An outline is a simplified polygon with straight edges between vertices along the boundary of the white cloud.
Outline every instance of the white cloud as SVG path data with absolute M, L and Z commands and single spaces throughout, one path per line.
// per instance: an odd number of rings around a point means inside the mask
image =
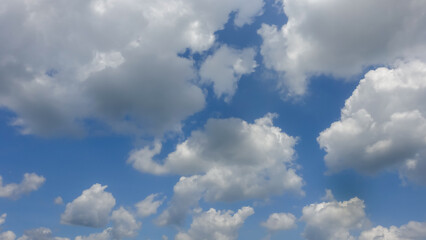
M 207 240 L 230 240 L 237 239 L 238 233 L 239 228 L 243 225 L 246 218 L 254 214 L 254 210 L 250 207 L 243 207 L 235 213 L 231 211 L 217 211 L 213 208 L 194 217 L 193 221 L 190 228 L 187 233 L 179 232 L 174 239 L 179 240 L 196 240 L 200 239 Z
M 141 171 L 156 174 L 165 174 L 169 173 L 184 175 L 175 186 L 171 206 L 159 216 L 159 224 L 178 223 L 182 221 L 187 210 L 198 202 L 201 197 L 208 201 L 232 201 L 255 198 L 263 198 L 288 192 L 303 194 L 301 188 L 303 184 L 302 178 L 296 174 L 294 159 L 296 139 L 286 134 L 279 128 L 273 125 L 274 114 L 268 114 L 264 117 L 256 120 L 251 124 L 239 119 L 211 119 L 206 123 L 204 130 L 194 131 L 187 140 L 177 145 L 176 150 L 169 154 L 161 165 L 151 159 L 161 151 L 161 143 L 157 142 L 153 148 L 146 147 L 131 154 L 129 161 L 137 169 Z
M 7 231 L 0 233 L 0 240 L 15 240 L 16 236 L 12 231 Z
M 129 0 L 113 0 L 67 1 L 43 0 L 35 2 L 23 0 L 2 1 L 2 8 L 0 12 L 0 31 L 11 33 L 0 35 L 0 106 L 8 108 L 17 114 L 17 118 L 11 123 L 24 134 L 38 134 L 48 136 L 66 134 L 82 135 L 88 127 L 87 120 L 104 123 L 107 129 L 122 133 L 135 134 L 151 134 L 160 135 L 166 131 L 180 130 L 180 122 L 204 107 L 205 97 L 200 88 L 192 83 L 196 77 L 192 60 L 181 58 L 177 55 L 189 48 L 192 52 L 208 50 L 215 42 L 215 32 L 223 28 L 231 12 L 236 12 L 235 25 L 241 26 L 252 22 L 253 18 L 261 13 L 264 4 L 262 0 L 211 1 L 181 0 L 172 2 L 165 0 L 149 0 L 145 1 Z
M 23 236 L 20 237 L 16 240 L 70 240 L 67 238 L 57 237 L 53 237 L 52 232 L 51 230 L 47 228 L 42 227 L 40 228 L 30 230 L 26 230 Z
M 6 213 L 2 213 L 4 214 L 0 215 L 0 225 L 4 224 L 6 220 L 7 214 Z
M 358 240 L 421 240 L 426 238 L 426 223 L 414 222 L 412 221 L 407 224 L 400 227 L 392 226 L 390 228 L 386 228 L 382 226 L 378 226 L 372 229 L 362 232 Z
M 224 45 L 219 48 L 213 55 L 208 57 L 202 65 L 200 69 L 200 75 L 203 83 L 212 83 L 215 94 L 218 98 L 224 97 L 225 101 L 230 101 L 236 90 L 238 82 L 242 75 L 248 74 L 253 72 L 257 64 L 254 58 L 256 54 L 255 50 L 251 48 L 240 50 L 233 49 Z
M 422 13 L 426 12 L 426 4 L 420 0 L 409 0 L 405 1 L 393 0 L 360 0 L 356 1 L 348 0 L 329 0 L 325 1 L 307 0 L 283 0 L 283 9 L 289 21 L 280 29 L 273 25 L 263 25 L 258 32 L 263 38 L 261 52 L 266 66 L 282 74 L 280 89 L 291 95 L 300 95 L 306 92 L 307 78 L 314 75 L 325 74 L 340 78 L 349 78 L 358 74 L 367 67 L 372 65 L 391 64 L 397 59 L 425 59 L 426 53 L 426 30 L 424 26 L 426 22 L 426 16 Z
M 288 230 L 296 227 L 296 218 L 293 214 L 289 213 L 272 213 L 268 218 L 266 222 L 262 222 L 261 225 L 266 228 L 270 231 L 275 231 Z
M 139 230 L 142 224 L 136 220 L 132 214 L 122 207 L 119 208 L 119 209 L 112 212 L 110 219 L 112 222 L 112 227 L 109 227 L 100 233 L 95 233 L 88 236 L 77 236 L 74 240 L 120 240 L 126 238 L 132 238 L 137 236 Z
M 350 230 L 362 228 L 368 221 L 365 216 L 364 210 L 365 206 L 363 201 L 356 197 L 346 201 L 341 202 L 335 201 L 318 203 L 305 206 L 302 211 L 304 216 L 300 217 L 302 221 L 306 222 L 306 226 L 302 236 L 309 240 L 326 240 L 330 239 L 341 240 L 356 240 L 350 233 Z
M 59 196 L 54 199 L 54 203 L 57 205 L 61 205 L 64 204 L 63 200 L 61 196 Z
M 19 184 L 15 183 L 11 183 L 9 184 L 3 185 L 2 177 L 0 175 L 0 197 L 15 199 L 17 199 L 21 197 L 21 196 L 37 190 L 42 186 L 46 179 L 42 176 L 40 176 L 34 173 L 25 173 L 23 179 Z
M 158 196 L 158 194 L 151 194 L 143 200 L 135 204 L 135 205 L 137 209 L 137 215 L 140 217 L 147 217 L 151 215 L 156 214 L 157 212 L 158 207 L 163 203 L 164 199 L 164 198 L 159 200 L 155 200 Z
M 349 168 L 353 168 L 361 172 L 372 173 L 385 169 L 397 168 L 402 176 L 420 183 L 426 183 L 424 172 L 426 168 L 426 109 L 425 105 L 426 99 L 426 83 L 424 79 L 426 75 L 426 64 L 418 61 L 406 63 L 401 63 L 390 69 L 386 68 L 378 68 L 367 73 L 350 98 L 346 100 L 345 106 L 341 112 L 341 119 L 322 132 L 317 139 L 320 145 L 326 152 L 325 161 L 330 171 L 334 172 Z
M 91 188 L 83 191 L 82 195 L 66 205 L 66 210 L 61 216 L 61 223 L 65 224 L 78 225 L 98 228 L 105 226 L 108 222 L 108 218 L 110 213 L 116 202 L 112 194 L 104 191 L 107 186 L 103 186 L 99 184 L 94 184 Z

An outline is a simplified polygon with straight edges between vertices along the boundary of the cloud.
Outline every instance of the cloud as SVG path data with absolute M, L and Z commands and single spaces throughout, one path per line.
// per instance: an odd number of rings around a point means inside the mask
M 59 196 L 54 199 L 54 203 L 57 205 L 61 205 L 64 204 L 63 200 L 61 196 Z
M 157 212 L 158 207 L 161 206 L 164 200 L 165 199 L 155 200 L 158 196 L 158 194 L 151 194 L 143 200 L 135 204 L 135 205 L 137 209 L 137 215 L 140 217 L 147 217 L 151 215 L 156 214 Z
M 74 240 L 120 240 L 126 238 L 132 238 L 138 235 L 138 231 L 141 227 L 141 223 L 136 220 L 132 214 L 122 207 L 119 208 L 119 209 L 112 212 L 110 219 L 112 222 L 112 227 L 109 227 L 100 233 L 95 233 L 88 236 L 77 236 Z
M 179 232 L 174 239 L 179 240 L 193 240 L 197 239 L 212 240 L 230 240 L 237 239 L 238 233 L 239 228 L 243 225 L 246 218 L 254 214 L 254 210 L 250 207 L 243 207 L 235 213 L 231 211 L 218 211 L 212 208 L 206 212 L 204 212 L 199 215 L 194 217 L 193 221 L 190 228 L 187 233 Z
M 99 184 L 95 184 L 90 188 L 83 191 L 82 195 L 66 205 L 66 210 L 61 216 L 61 223 L 64 224 L 78 225 L 83 226 L 99 228 L 105 226 L 108 222 L 108 218 L 110 213 L 116 202 L 112 194 L 104 191 L 107 187 Z
M 52 236 L 52 232 L 51 230 L 47 228 L 42 227 L 36 229 L 26 230 L 23 236 L 20 237 L 16 240 L 70 240 L 67 238 L 58 237 L 54 237 Z
M 266 228 L 270 231 L 275 231 L 288 230 L 296 227 L 296 218 L 293 214 L 289 213 L 272 213 L 268 218 L 266 222 L 262 222 L 261 225 Z
M 400 63 L 392 68 L 378 68 L 367 73 L 350 98 L 347 99 L 344 107 L 341 112 L 341 117 L 339 121 L 335 122 L 327 129 L 321 132 L 317 140 L 321 147 L 326 151 L 325 162 L 331 172 L 336 172 L 345 169 L 352 168 L 365 173 L 373 173 L 386 169 L 398 169 L 401 176 L 420 183 L 426 183 L 424 172 L 426 168 L 426 109 L 424 103 L 426 99 L 426 84 L 424 80 L 426 73 L 426 64 L 418 61 L 404 63 Z
M 205 97 L 201 89 L 193 83 L 196 76 L 192 60 L 179 57 L 178 54 L 189 49 L 191 53 L 207 50 L 213 45 L 216 39 L 214 33 L 223 28 L 231 13 L 237 13 L 233 23 L 239 27 L 252 22 L 254 17 L 262 13 L 263 0 L 212 1 L 183 0 L 172 2 L 165 0 L 158 1 L 116 0 L 96 0 L 75 2 L 46 0 L 31 2 L 23 0 L 3 2 L 0 14 L 0 31 L 11 33 L 0 37 L 0 105 L 14 112 L 18 116 L 11 122 L 23 134 L 36 134 L 45 136 L 70 135 L 82 135 L 91 130 L 89 123 L 98 122 L 108 130 L 128 134 L 147 134 L 160 135 L 167 131 L 175 131 L 180 130 L 181 121 L 204 107 Z
M 400 227 L 392 226 L 389 228 L 381 227 L 383 226 L 378 226 L 372 229 L 362 232 L 358 240 L 420 240 L 426 238 L 426 223 L 421 223 L 412 221 L 407 224 Z
M 304 0 L 284 0 L 282 6 L 289 21 L 282 27 L 264 24 L 258 32 L 263 39 L 261 50 L 265 66 L 281 73 L 280 89 L 288 95 L 301 95 L 305 93 L 309 77 L 322 74 L 329 75 L 339 78 L 349 78 L 360 73 L 367 67 L 373 65 L 391 64 L 396 60 L 401 58 L 406 60 L 418 58 L 425 60 L 426 52 L 426 29 L 422 26 L 426 25 L 426 16 L 422 13 L 426 12 L 426 6 L 422 1 L 414 0 L 403 1 L 395 0 L 378 0 L 374 1 L 366 0 L 355 1 L 347 0 L 330 0 L 326 1 Z
M 7 231 L 0 233 L 0 240 L 15 240 L 16 236 L 12 231 Z
M 193 131 L 187 140 L 177 145 L 176 150 L 168 155 L 161 165 L 151 159 L 161 151 L 161 143 L 157 142 L 153 148 L 147 147 L 133 152 L 127 161 L 140 171 L 155 174 L 177 174 L 184 175 L 174 187 L 174 195 L 171 201 L 171 206 L 161 214 L 159 220 L 159 224 L 179 223 L 183 220 L 187 210 L 198 202 L 201 197 L 208 201 L 233 201 L 256 198 L 264 198 L 289 192 L 303 194 L 301 188 L 303 184 L 302 178 L 296 174 L 296 167 L 294 163 L 296 138 L 289 136 L 279 128 L 273 125 L 274 114 L 268 114 L 264 117 L 258 119 L 252 124 L 242 120 L 233 118 L 227 119 L 210 119 L 205 125 L 203 130 Z
M 42 186 L 46 179 L 42 176 L 40 176 L 34 173 L 25 173 L 23 179 L 19 184 L 15 183 L 11 183 L 6 185 L 3 185 L 2 177 L 0 175 L 0 197 L 6 198 L 17 199 L 21 197 L 21 196 L 37 190 Z
M 0 225 L 4 224 L 6 220 L 7 214 L 6 213 L 2 213 L 4 214 L 0 215 Z
M 212 56 L 209 56 L 201 66 L 200 71 L 202 82 L 209 84 L 209 83 L 213 84 L 213 89 L 217 98 L 224 97 L 225 101 L 229 102 L 236 90 L 239 79 L 246 74 L 252 73 L 257 65 L 254 59 L 256 54 L 255 50 L 251 48 L 247 48 L 242 50 L 236 50 L 224 45 L 219 48 Z
M 350 234 L 350 230 L 356 229 L 360 229 L 369 221 L 366 218 L 364 210 L 365 206 L 363 201 L 356 197 L 346 201 L 340 202 L 336 201 L 317 203 L 306 206 L 302 209 L 303 214 L 301 220 L 305 222 L 306 226 L 302 236 L 309 240 L 329 240 L 327 239 L 343 240 L 356 239 Z

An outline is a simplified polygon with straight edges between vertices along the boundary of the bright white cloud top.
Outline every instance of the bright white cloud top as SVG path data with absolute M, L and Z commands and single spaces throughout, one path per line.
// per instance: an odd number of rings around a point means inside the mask
M 254 214 L 253 208 L 249 207 L 243 207 L 235 213 L 231 211 L 218 211 L 214 209 L 211 209 L 206 212 L 203 212 L 194 218 L 190 228 L 187 233 L 180 232 L 176 235 L 175 240 L 194 240 L 198 239 L 211 240 L 236 240 L 238 237 L 238 231 L 248 217 Z
M 261 50 L 266 66 L 281 73 L 280 89 L 290 95 L 303 95 L 306 91 L 309 77 L 322 74 L 329 75 L 339 78 L 349 78 L 361 73 L 367 67 L 372 65 L 391 64 L 396 60 L 402 58 L 408 60 L 419 58 L 426 61 L 426 31 L 424 27 L 426 23 L 426 6 L 422 0 L 409 0 L 405 1 L 393 0 L 360 0 L 356 1 L 348 0 L 329 0 L 325 1 L 309 0 L 283 0 L 283 9 L 289 21 L 280 29 L 274 25 L 263 25 L 259 32 L 263 39 Z
M 23 179 L 19 184 L 15 183 L 3 184 L 3 179 L 1 175 L 0 178 L 0 198 L 6 198 L 17 199 L 21 197 L 21 196 L 37 190 L 43 185 L 46 180 L 43 176 L 40 176 L 34 173 L 25 173 Z
M 425 173 L 426 167 L 426 104 L 426 83 L 425 79 L 426 69 L 426 64 L 417 61 L 408 63 L 400 63 L 393 68 L 378 68 L 367 73 L 350 98 L 346 100 L 345 106 L 341 112 L 341 119 L 322 132 L 318 138 L 318 142 L 327 153 L 325 161 L 329 169 L 333 172 L 349 168 L 353 168 L 361 172 L 370 173 L 385 169 L 396 168 L 401 175 L 419 183 L 426 183 Z
M 104 191 L 108 187 L 98 184 L 94 184 L 91 188 L 84 190 L 81 195 L 71 202 L 66 205 L 66 210 L 61 216 L 61 223 L 65 224 L 78 225 L 90 227 L 94 227 L 98 228 L 103 227 L 107 224 L 109 219 L 109 215 L 112 209 L 115 205 L 116 201 L 112 194 Z

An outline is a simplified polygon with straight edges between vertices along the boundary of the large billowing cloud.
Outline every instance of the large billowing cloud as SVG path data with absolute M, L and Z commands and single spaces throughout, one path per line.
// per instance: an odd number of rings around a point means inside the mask
M 325 202 L 308 205 L 303 208 L 303 214 L 301 218 L 306 224 L 306 226 L 302 236 L 309 240 L 327 240 L 331 239 L 338 240 L 343 240 L 356 239 L 350 234 L 350 230 L 359 229 L 365 225 L 367 221 L 364 210 L 365 206 L 363 201 L 356 197 L 346 201 L 341 202 L 335 201 Z
M 116 202 L 112 194 L 104 191 L 107 186 L 103 186 L 99 184 L 95 184 L 90 188 L 83 191 L 82 195 L 66 205 L 66 210 L 61 216 L 61 223 L 66 224 L 94 227 L 98 228 L 105 226 L 108 222 L 110 213 Z
M 40 176 L 34 173 L 25 173 L 23 179 L 19 184 L 15 183 L 11 183 L 9 184 L 3 185 L 3 180 L 1 175 L 0 178 L 0 197 L 15 199 L 17 199 L 21 197 L 21 196 L 37 190 L 42 186 L 46 179 L 42 176 Z
M 327 153 L 325 160 L 327 167 L 333 172 L 349 168 L 353 168 L 361 172 L 370 173 L 389 168 L 398 168 L 401 175 L 420 183 L 426 183 L 426 133 L 426 77 L 426 64 L 421 62 L 398 63 L 394 68 L 379 68 L 367 73 L 350 98 L 346 100 L 345 105 L 341 112 L 341 119 L 322 132 L 318 138 L 318 142 Z
M 226 101 L 230 101 L 237 88 L 237 84 L 242 75 L 252 73 L 256 65 L 254 58 L 256 53 L 254 49 L 250 48 L 239 50 L 232 49 L 227 46 L 222 46 L 211 56 L 206 59 L 200 69 L 200 75 L 203 82 L 208 83 L 212 83 L 215 94 L 218 97 L 224 97 Z
M 234 24 L 240 26 L 251 23 L 254 17 L 262 12 L 263 0 L 211 1 L 185 0 L 172 1 L 102 0 L 77 1 L 53 0 L 30 1 L 20 0 L 7 0 L 2 2 L 0 14 L 0 31 L 9 33 L 0 35 L 0 106 L 5 107 L 15 112 L 18 117 L 11 122 L 25 134 L 39 134 L 48 136 L 62 134 L 83 134 L 88 126 L 87 122 L 99 121 L 116 132 L 138 134 L 143 133 L 160 134 L 168 130 L 180 129 L 180 122 L 188 116 L 202 109 L 204 105 L 204 95 L 199 87 L 193 84 L 195 77 L 192 60 L 178 57 L 178 54 L 189 48 L 192 52 L 207 50 L 215 41 L 215 32 L 221 29 L 228 20 L 230 13 L 236 12 Z
M 153 148 L 146 147 L 131 154 L 129 161 L 135 168 L 143 172 L 155 174 L 177 174 L 184 175 L 174 187 L 174 195 L 171 201 L 171 206 L 161 214 L 159 220 L 159 224 L 180 223 L 184 218 L 186 211 L 203 197 L 207 201 L 232 201 L 255 198 L 266 198 L 272 195 L 277 195 L 286 192 L 293 192 L 297 194 L 303 194 L 301 188 L 303 184 L 302 178 L 296 174 L 294 161 L 296 139 L 286 134 L 279 128 L 273 125 L 274 114 L 268 114 L 264 117 L 258 119 L 253 123 L 249 123 L 240 119 L 210 119 L 205 125 L 203 130 L 194 131 L 187 140 L 177 145 L 176 150 L 168 155 L 162 165 L 151 159 L 161 151 L 161 143 L 157 142 Z
M 288 18 L 288 22 L 280 29 L 273 25 L 263 25 L 258 32 L 263 38 L 261 52 L 266 66 L 282 74 L 281 89 L 291 95 L 300 95 L 306 92 L 307 78 L 314 75 L 325 74 L 340 78 L 348 78 L 360 73 L 368 66 L 382 64 L 391 64 L 398 58 L 409 59 L 418 58 L 425 59 L 426 53 L 426 14 L 425 16 L 426 6 L 422 0 L 409 0 L 405 1 L 393 0 L 360 0 L 356 1 L 348 0 L 282 0 L 284 11 Z
M 176 235 L 175 240 L 196 240 L 200 239 L 207 240 L 233 240 L 237 239 L 238 235 L 238 231 L 240 227 L 245 223 L 246 218 L 254 214 L 254 210 L 250 207 L 243 207 L 235 213 L 231 211 L 218 211 L 213 208 L 194 217 L 193 221 L 190 228 L 187 233 L 180 232 Z

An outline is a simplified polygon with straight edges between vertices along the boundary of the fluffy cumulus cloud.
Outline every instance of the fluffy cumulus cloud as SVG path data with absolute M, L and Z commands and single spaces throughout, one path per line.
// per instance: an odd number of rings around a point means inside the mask
M 99 184 L 95 184 L 90 188 L 83 191 L 82 195 L 66 205 L 65 212 L 61 216 L 61 223 L 66 224 L 94 227 L 98 228 L 105 226 L 108 222 L 110 213 L 116 202 L 115 199 L 111 193 L 104 191 L 107 186 L 103 186 Z
M 360 234 L 359 240 L 421 240 L 426 238 L 426 223 L 414 222 L 412 221 L 407 224 L 400 227 L 392 226 L 390 228 L 386 228 L 382 226 L 378 226 L 370 230 L 365 231 Z
M 261 225 L 270 231 L 273 231 L 288 230 L 296 227 L 296 218 L 293 214 L 289 213 L 273 213 L 268 217 L 267 221 L 261 223 Z
M 335 201 L 325 202 L 312 204 L 304 207 L 302 211 L 303 213 L 301 220 L 305 222 L 306 226 L 302 236 L 309 240 L 326 240 L 330 239 L 341 240 L 355 240 L 355 237 L 351 236 L 350 231 L 354 229 L 359 229 L 365 225 L 368 221 L 365 216 L 364 210 L 365 206 L 363 201 L 356 197 L 346 201 L 341 202 Z
M 189 207 L 197 203 L 201 197 L 208 201 L 233 201 L 254 198 L 263 198 L 287 192 L 293 192 L 297 194 L 303 194 L 302 190 L 303 180 L 296 172 L 294 161 L 296 139 L 286 134 L 279 128 L 273 125 L 274 114 L 267 114 L 266 116 L 258 119 L 253 123 L 249 123 L 240 119 L 210 119 L 205 125 L 203 130 L 193 131 L 187 140 L 177 145 L 176 150 L 168 155 L 161 165 L 152 159 L 157 154 L 161 152 L 161 143 L 157 142 L 153 148 L 146 147 L 131 154 L 129 161 L 137 169 L 141 171 L 156 174 L 177 174 L 184 175 L 174 187 L 174 195 L 171 201 L 171 206 L 160 215 L 160 223 L 165 224 L 182 222 Z
M 10 33 L 0 35 L 0 107 L 6 107 L 16 113 L 16 117 L 11 123 L 24 134 L 38 134 L 48 136 L 63 134 L 81 135 L 85 133 L 88 127 L 87 122 L 102 122 L 105 127 L 121 133 L 140 133 L 159 134 L 165 131 L 179 129 L 181 120 L 203 108 L 205 99 L 201 89 L 192 83 L 195 76 L 192 60 L 179 57 L 178 54 L 189 48 L 191 52 L 208 50 L 215 41 L 215 32 L 221 29 L 228 20 L 230 13 L 237 12 L 233 23 L 239 27 L 252 22 L 254 17 L 262 13 L 263 0 L 212 1 L 180 0 L 172 2 L 165 0 L 158 1 L 116 0 L 67 1 L 46 0 L 38 1 L 8 0 L 2 2 L 0 13 L 0 31 Z
M 307 78 L 314 75 L 325 74 L 340 78 L 348 78 L 360 73 L 366 66 L 382 64 L 391 64 L 397 59 L 411 59 L 418 58 L 425 59 L 426 53 L 426 30 L 424 26 L 426 22 L 426 6 L 422 0 L 409 0 L 405 1 L 393 0 L 361 0 L 357 1 L 345 0 L 283 0 L 283 6 L 288 22 L 280 28 L 273 25 L 263 25 L 258 32 L 263 38 L 261 52 L 266 66 L 282 74 L 281 89 L 292 95 L 300 95 L 306 92 Z
M 51 230 L 47 228 L 41 227 L 42 228 L 33 229 L 25 231 L 24 235 L 18 238 L 17 240 L 70 240 L 69 238 L 55 237 L 53 235 Z
M 158 198 L 158 194 L 151 194 L 143 200 L 135 204 L 135 206 L 137 209 L 137 215 L 140 217 L 147 217 L 149 216 L 157 213 L 157 209 L 161 206 L 165 198 L 157 200 L 155 199 Z
M 361 172 L 370 173 L 389 168 L 397 168 L 401 175 L 419 183 L 426 183 L 425 170 L 426 172 L 426 109 L 425 105 L 426 99 L 426 64 L 416 61 L 407 63 L 400 63 L 391 68 L 379 68 L 367 73 L 350 98 L 346 100 L 345 105 L 341 112 L 341 117 L 339 121 L 335 122 L 327 129 L 320 133 L 317 141 L 326 152 L 325 161 L 329 169 L 333 172 L 349 168 L 353 168 Z
M 121 206 L 119 209 L 112 212 L 110 219 L 112 223 L 112 227 L 109 227 L 100 233 L 91 234 L 88 236 L 77 236 L 74 240 L 120 240 L 126 238 L 132 238 L 138 235 L 138 231 L 141 227 L 141 223 L 137 221 L 133 215 L 128 211 Z
M 256 53 L 254 49 L 250 48 L 239 50 L 232 49 L 227 46 L 222 46 L 211 56 L 206 59 L 200 69 L 200 75 L 203 83 L 212 83 L 214 92 L 217 97 L 224 97 L 226 101 L 230 101 L 237 88 L 237 84 L 242 75 L 252 73 L 257 65 L 254 59 Z
M 37 190 L 42 186 L 46 179 L 42 176 L 40 176 L 34 173 L 25 173 L 23 179 L 20 184 L 16 183 L 12 183 L 4 185 L 3 184 L 3 180 L 1 175 L 0 178 L 0 197 L 6 198 L 17 199 L 21 197 L 21 196 Z
M 246 218 L 254 214 L 254 210 L 250 207 L 243 207 L 235 213 L 231 211 L 218 211 L 214 209 L 211 209 L 196 216 L 194 218 L 190 228 L 186 233 L 181 232 L 176 235 L 175 240 L 195 240 L 199 239 L 208 240 L 233 240 L 237 239 L 238 235 L 238 231 L 245 222 Z

